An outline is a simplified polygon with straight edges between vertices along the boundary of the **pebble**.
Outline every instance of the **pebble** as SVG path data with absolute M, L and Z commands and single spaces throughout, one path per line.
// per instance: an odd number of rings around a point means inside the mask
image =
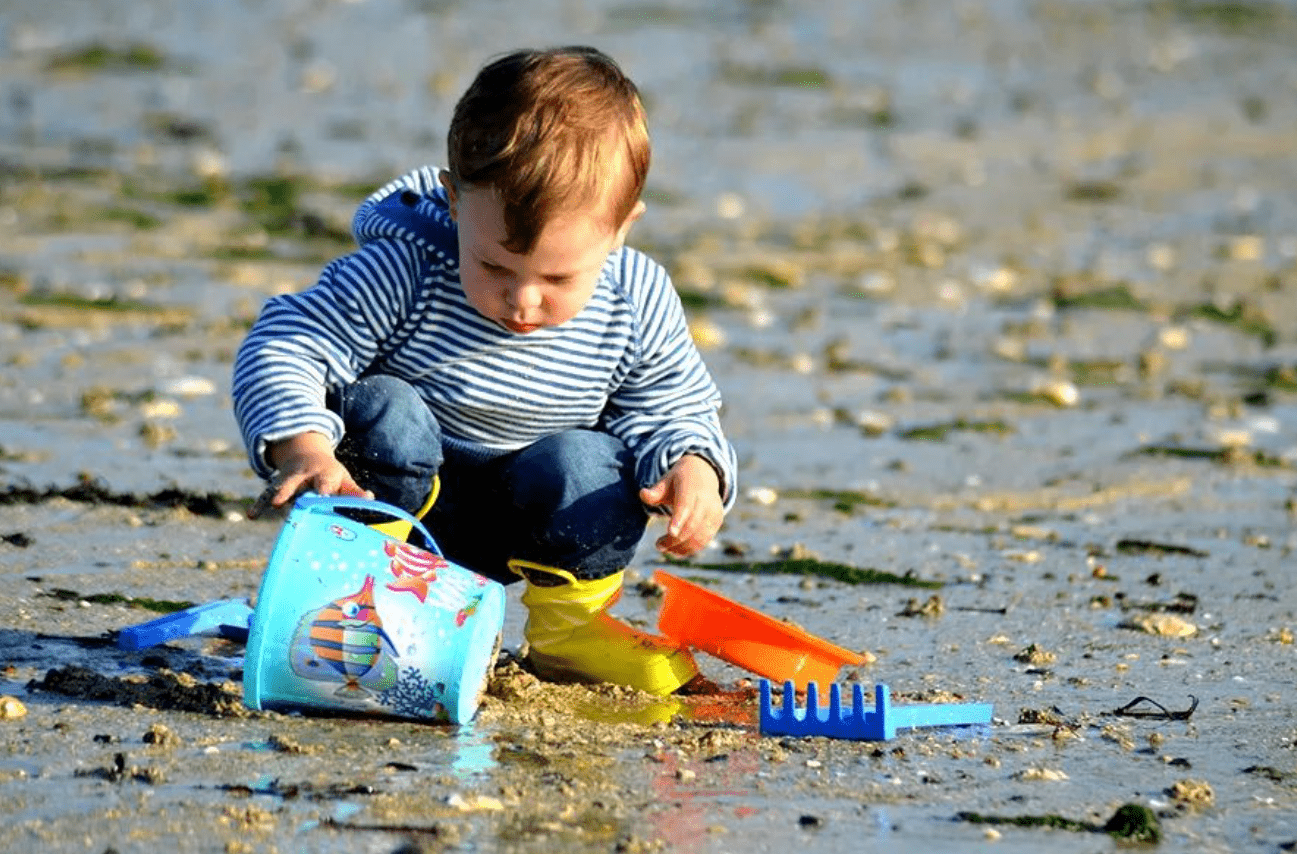
M 691 336 L 696 346 L 701 350 L 713 350 L 722 347 L 726 342 L 726 336 L 724 330 L 716 323 L 708 319 L 697 319 L 688 324 Z
M 0 697 L 0 719 L 16 719 L 24 716 L 28 713 L 25 705 L 15 697 L 8 695 Z
M 1231 240 L 1226 251 L 1227 255 L 1231 260 L 1245 262 L 1252 262 L 1260 260 L 1265 255 L 1265 240 L 1259 235 L 1238 235 Z
M 1075 406 L 1079 401 L 1080 395 L 1078 388 L 1070 381 L 1050 379 L 1042 381 L 1036 384 L 1032 391 L 1035 395 L 1061 407 L 1068 407 Z
M 1161 272 L 1167 272 L 1173 269 L 1177 263 L 1177 254 L 1175 248 L 1166 243 L 1159 243 L 1149 247 L 1146 254 L 1146 258 L 1150 267 Z
M 721 219 L 734 220 L 743 217 L 746 212 L 746 203 L 742 196 L 735 193 L 722 193 L 716 200 L 716 213 Z
M 881 296 L 892 293 L 896 288 L 896 281 L 895 276 L 888 272 L 882 271 L 870 271 L 860 276 L 857 282 L 857 288 L 860 293 L 868 295 Z
M 1171 350 L 1182 350 L 1188 347 L 1190 339 L 1190 334 L 1187 328 L 1180 326 L 1168 326 L 1160 329 L 1158 333 L 1159 343 L 1164 347 Z
M 1024 769 L 1016 774 L 1015 778 L 1021 781 L 1034 781 L 1051 782 L 1064 781 L 1069 779 L 1068 775 L 1061 770 L 1045 768 L 1037 768 L 1033 767 Z
M 140 407 L 141 416 L 148 419 L 173 419 L 179 417 L 182 413 L 182 409 L 178 401 L 163 398 L 142 403 Z
M 882 436 L 891 430 L 895 424 L 895 418 L 885 413 L 873 410 L 865 410 L 856 413 L 854 420 L 856 425 L 865 435 L 873 437 Z
M 1191 806 L 1198 807 L 1211 806 L 1215 800 L 1213 788 L 1206 781 L 1191 779 L 1183 779 L 1176 782 L 1165 791 L 1175 802 Z
M 447 797 L 447 805 L 464 812 L 477 811 L 483 811 L 496 812 L 504 810 L 504 804 L 500 799 L 485 795 L 475 795 L 465 796 L 458 793 L 454 793 Z
M 198 376 L 187 376 L 173 379 L 163 383 L 160 389 L 163 393 L 183 397 L 196 397 L 209 396 L 215 394 L 217 389 L 216 385 L 212 380 Z

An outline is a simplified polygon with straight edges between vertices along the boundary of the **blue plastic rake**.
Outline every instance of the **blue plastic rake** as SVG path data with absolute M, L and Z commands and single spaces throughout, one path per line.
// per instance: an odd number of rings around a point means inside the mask
M 760 731 L 764 735 L 818 736 L 857 740 L 881 741 L 893 738 L 898 730 L 909 728 L 990 724 L 993 705 L 984 703 L 956 704 L 923 704 L 891 706 L 889 686 L 880 683 L 875 686 L 873 711 L 866 710 L 862 685 L 854 684 L 852 691 L 852 702 L 849 708 L 843 708 L 840 683 L 831 683 L 828 708 L 819 707 L 817 682 L 809 682 L 806 691 L 806 706 L 801 709 L 796 707 L 794 682 L 784 681 L 782 708 L 773 707 L 771 682 L 763 678 L 760 683 Z

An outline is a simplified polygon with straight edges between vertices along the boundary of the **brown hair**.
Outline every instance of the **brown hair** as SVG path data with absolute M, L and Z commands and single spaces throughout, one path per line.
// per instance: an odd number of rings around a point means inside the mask
M 499 194 L 507 235 L 506 250 L 519 253 L 530 252 L 542 228 L 555 214 L 605 200 L 613 229 L 619 228 L 639 200 L 649 168 L 650 148 L 645 113 L 636 87 L 611 58 L 591 47 L 576 46 L 537 50 L 519 50 L 495 59 L 483 68 L 456 105 L 448 136 L 449 174 L 454 187 L 489 187 Z

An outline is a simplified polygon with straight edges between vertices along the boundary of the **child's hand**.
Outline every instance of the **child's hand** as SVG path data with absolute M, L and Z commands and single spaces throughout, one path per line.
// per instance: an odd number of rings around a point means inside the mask
M 674 557 L 684 558 L 695 554 L 710 542 L 719 530 L 724 518 L 724 510 L 718 475 L 708 462 L 696 455 L 686 455 L 679 460 L 657 484 L 640 490 L 640 499 L 649 506 L 670 508 L 671 513 L 666 534 L 654 543 L 661 552 Z
M 279 508 L 303 492 L 312 490 L 321 495 L 343 495 L 373 498 L 373 494 L 363 489 L 355 482 L 350 473 L 336 458 L 329 440 L 321 434 L 308 432 L 270 445 L 267 450 L 267 460 L 276 467 L 276 474 L 248 511 L 248 517 L 254 520 L 271 508 Z

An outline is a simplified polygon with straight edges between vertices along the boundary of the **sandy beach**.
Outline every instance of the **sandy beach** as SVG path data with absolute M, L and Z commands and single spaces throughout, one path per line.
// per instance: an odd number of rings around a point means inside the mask
M 67 852 L 720 852 L 883 850 L 898 852 L 1291 851 L 1297 844 L 1297 598 L 1291 578 L 1297 507 L 1297 6 L 1290 2 L 1063 0 L 676 4 L 290 0 L 214 5 L 192 0 L 49 1 L 0 9 L 0 613 L 0 850 Z M 309 286 L 327 260 L 350 249 L 349 216 L 370 190 L 417 164 L 440 161 L 453 101 L 484 60 L 509 47 L 581 42 L 614 54 L 643 90 L 656 146 L 645 215 L 630 241 L 668 265 L 726 403 L 723 418 L 740 456 L 740 498 L 715 544 L 688 564 L 664 562 L 645 538 L 616 614 L 652 630 L 663 599 L 651 576 L 662 568 L 866 656 L 839 683 L 889 686 L 894 704 L 993 703 L 990 726 L 905 731 L 884 742 L 761 734 L 754 674 L 699 653 L 715 691 L 662 699 L 615 688 L 544 684 L 515 662 L 526 612 L 510 587 L 502 654 L 476 720 L 465 726 L 248 710 L 242 702 L 243 642 L 197 636 L 134 652 L 119 649 L 116 633 L 174 608 L 228 598 L 253 600 L 283 518 L 245 518 L 262 485 L 249 470 L 229 404 L 233 352 L 267 296 Z M 1151 823 L 1123 830 L 1127 807 Z

